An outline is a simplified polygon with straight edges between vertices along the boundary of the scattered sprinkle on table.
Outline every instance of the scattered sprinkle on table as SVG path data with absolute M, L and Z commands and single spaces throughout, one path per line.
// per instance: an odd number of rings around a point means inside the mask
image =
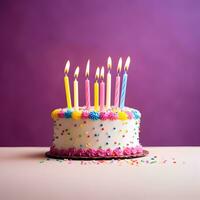
M 155 155 L 154 156 L 150 156 L 141 158 L 129 159 L 124 159 L 114 160 L 116 159 L 108 160 L 83 160 L 77 161 L 79 160 L 63 159 L 56 159 L 46 158 L 42 160 L 39 161 L 39 163 L 54 162 L 69 164 L 70 165 L 77 164 L 77 163 L 81 165 L 117 165 L 122 166 L 120 165 L 138 166 L 159 165 L 171 165 L 173 166 L 179 164 L 183 165 L 187 163 L 184 161 L 179 161 L 175 158 L 174 157 L 170 158 L 162 158 Z

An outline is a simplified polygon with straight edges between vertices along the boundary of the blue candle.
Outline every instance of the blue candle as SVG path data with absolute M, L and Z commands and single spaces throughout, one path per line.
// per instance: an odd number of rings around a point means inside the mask
M 120 104 L 120 108 L 123 109 L 125 105 L 126 90 L 127 86 L 127 81 L 128 77 L 127 73 L 130 63 L 130 57 L 127 57 L 125 64 L 124 70 L 125 69 L 123 76 L 122 86 L 121 93 Z
M 123 109 L 125 105 L 126 90 L 127 86 L 127 80 L 128 76 L 126 72 L 126 70 L 123 75 L 122 87 L 121 92 L 120 104 L 120 108 Z

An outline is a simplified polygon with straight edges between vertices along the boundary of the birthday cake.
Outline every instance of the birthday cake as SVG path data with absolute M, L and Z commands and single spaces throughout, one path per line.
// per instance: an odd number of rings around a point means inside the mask
M 109 99 L 106 99 L 106 105 L 104 107 L 104 85 L 102 86 L 104 76 L 101 76 L 102 80 L 100 84 L 100 108 L 99 105 L 99 86 L 96 78 L 94 89 L 94 106 L 90 106 L 90 89 L 88 84 L 85 84 L 86 102 L 86 106 L 81 107 L 78 105 L 78 101 L 77 83 L 74 84 L 74 107 L 71 106 L 71 100 L 70 91 L 68 80 L 65 79 L 66 99 L 67 99 L 68 107 L 53 110 L 51 114 L 53 121 L 53 139 L 51 147 L 48 153 L 51 157 L 68 158 L 114 158 L 135 157 L 143 154 L 143 149 L 139 141 L 140 124 L 141 114 L 138 110 L 124 106 L 125 99 L 122 95 L 127 92 L 122 89 L 126 89 L 127 77 L 126 78 L 126 82 L 124 83 L 125 78 L 123 77 L 121 96 L 120 107 L 119 105 L 120 81 L 119 86 L 115 85 L 115 102 L 113 106 L 109 105 Z M 111 89 L 108 86 L 109 82 L 108 75 L 107 77 L 106 98 Z M 121 61 L 119 61 L 119 66 L 121 65 Z M 125 66 L 130 64 L 126 62 Z M 75 76 L 75 82 L 78 76 Z M 99 73 L 99 68 L 96 73 Z M 117 77 L 116 82 L 117 84 Z

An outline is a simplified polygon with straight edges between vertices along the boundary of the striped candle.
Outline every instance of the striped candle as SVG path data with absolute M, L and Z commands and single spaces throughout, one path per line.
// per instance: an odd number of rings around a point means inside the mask
M 120 104 L 120 108 L 123 109 L 125 105 L 125 99 L 126 95 L 127 81 L 128 76 L 125 70 L 123 77 L 122 85 L 121 94 Z
M 118 63 L 117 72 L 118 73 L 116 77 L 115 88 L 114 104 L 115 109 L 116 108 L 119 107 L 119 102 L 120 88 L 120 75 L 119 74 L 121 70 L 122 66 L 122 58 L 120 58 Z
M 115 85 L 115 94 L 114 103 L 114 107 L 118 107 L 119 105 L 119 100 L 120 86 L 120 77 L 121 76 L 117 75 Z
M 122 84 L 121 95 L 120 104 L 120 108 L 123 109 L 125 105 L 126 90 L 127 86 L 127 81 L 128 77 L 127 73 L 130 63 L 130 57 L 128 57 L 125 63 L 125 68 L 124 66 L 125 71 L 124 71 Z

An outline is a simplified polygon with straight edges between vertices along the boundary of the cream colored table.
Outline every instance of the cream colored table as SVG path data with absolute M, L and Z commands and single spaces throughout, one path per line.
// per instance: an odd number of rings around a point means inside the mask
M 75 161 L 46 159 L 43 155 L 49 148 L 0 148 L 0 200 L 27 200 L 31 199 L 42 200 L 69 200 L 84 199 L 91 200 L 99 199 L 97 200 L 113 199 L 118 200 L 135 199 L 162 200 L 179 199 L 200 200 L 200 147 L 157 147 L 147 149 L 150 153 L 148 157 L 142 158 L 136 160 L 106 161 Z

